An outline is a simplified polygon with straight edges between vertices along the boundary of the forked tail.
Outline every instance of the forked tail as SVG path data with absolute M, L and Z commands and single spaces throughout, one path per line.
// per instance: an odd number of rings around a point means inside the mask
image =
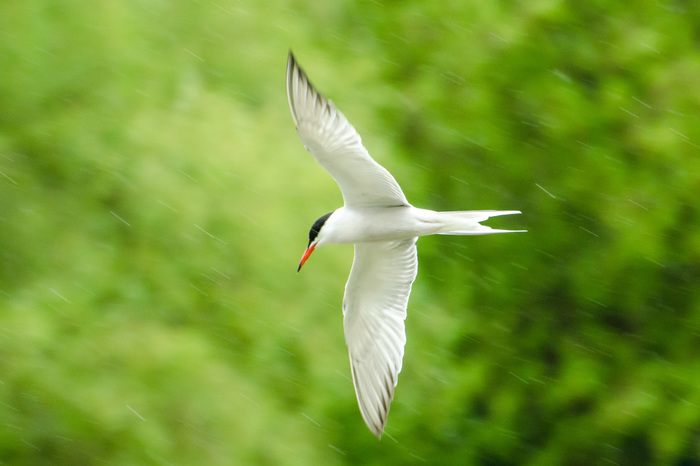
M 516 232 L 525 232 L 528 230 L 509 230 L 495 229 L 479 223 L 488 219 L 491 217 L 516 214 L 520 214 L 520 211 L 491 211 L 486 210 L 482 211 L 458 211 L 438 212 L 440 222 L 445 226 L 438 234 L 449 235 L 479 235 Z

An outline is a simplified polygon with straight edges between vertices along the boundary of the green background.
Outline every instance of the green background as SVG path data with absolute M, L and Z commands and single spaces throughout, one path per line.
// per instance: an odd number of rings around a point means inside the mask
M 446 464 L 482 465 L 699 464 L 700 452 L 700 2 L 527 1 L 379 2 L 29 0 L 0 2 L 0 463 L 9 465 Z M 290 47 L 319 89 L 335 102 L 360 132 L 370 153 L 396 177 L 412 204 L 437 210 L 520 209 L 524 215 L 494 219 L 488 224 L 529 233 L 478 237 L 430 237 L 419 240 L 420 270 L 409 305 L 406 354 L 385 436 L 379 442 L 362 423 L 349 375 L 340 308 L 353 248 L 331 247 L 317 251 L 299 276 L 295 272 L 313 220 L 343 203 L 336 185 L 303 148 L 294 131 L 285 96 L 285 65 Z

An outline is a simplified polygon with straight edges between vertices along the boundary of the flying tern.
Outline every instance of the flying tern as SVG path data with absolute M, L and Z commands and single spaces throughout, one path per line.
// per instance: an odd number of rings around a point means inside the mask
M 353 382 L 361 414 L 370 431 L 380 439 L 383 433 L 402 362 L 406 340 L 404 323 L 410 291 L 417 274 L 417 257 L 416 240 L 421 236 L 437 234 L 450 235 L 481 235 L 517 231 L 493 229 L 479 223 L 491 217 L 521 213 L 517 211 L 496 211 L 492 210 L 439 212 L 415 207 L 410 204 L 393 176 L 370 157 L 358 133 L 341 112 L 313 86 L 290 50 L 287 67 L 287 95 L 292 117 L 299 137 L 305 147 L 339 185 L 344 202 L 343 206 L 319 218 L 310 229 L 308 245 L 299 264 L 298 272 L 316 248 L 332 244 L 354 244 L 354 261 L 346 286 L 342 309 L 344 317 L 344 330 Z

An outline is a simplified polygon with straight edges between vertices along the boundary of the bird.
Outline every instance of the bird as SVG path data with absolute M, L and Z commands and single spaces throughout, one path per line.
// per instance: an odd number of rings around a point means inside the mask
M 409 297 L 418 269 L 416 242 L 418 237 L 428 235 L 479 235 L 525 231 L 493 229 L 479 223 L 492 217 L 522 213 L 514 210 L 508 211 L 484 210 L 439 212 L 415 207 L 409 202 L 394 177 L 370 156 L 357 131 L 335 105 L 314 87 L 290 50 L 286 69 L 286 88 L 289 107 L 298 136 L 307 150 L 338 184 L 345 204 L 315 220 L 309 232 L 308 243 L 297 269 L 297 274 L 315 250 L 323 246 L 337 244 L 354 244 L 354 257 L 342 304 L 345 338 L 349 356 L 353 383 L 361 416 L 371 432 L 381 440 L 402 365 L 406 341 L 405 322 Z

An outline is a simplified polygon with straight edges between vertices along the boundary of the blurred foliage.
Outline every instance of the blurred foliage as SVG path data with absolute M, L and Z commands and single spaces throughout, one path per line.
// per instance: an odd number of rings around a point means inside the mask
M 627 464 L 687 465 L 700 463 L 700 21 L 700 4 L 685 1 L 583 2 L 544 0 L 513 2 L 429 2 L 139 1 L 31 0 L 0 5 L 0 464 L 493 464 Z M 294 132 L 283 89 L 286 55 L 290 46 L 315 83 L 355 123 L 372 155 L 395 175 L 415 205 L 442 210 L 519 209 L 524 215 L 492 220 L 491 225 L 530 231 L 519 235 L 423 238 L 419 243 L 421 267 L 409 307 L 407 354 L 385 436 L 379 443 L 362 423 L 350 380 L 339 309 L 353 249 L 337 247 L 318 252 L 300 276 L 294 273 L 312 221 L 342 203 L 336 185 L 303 149 Z

